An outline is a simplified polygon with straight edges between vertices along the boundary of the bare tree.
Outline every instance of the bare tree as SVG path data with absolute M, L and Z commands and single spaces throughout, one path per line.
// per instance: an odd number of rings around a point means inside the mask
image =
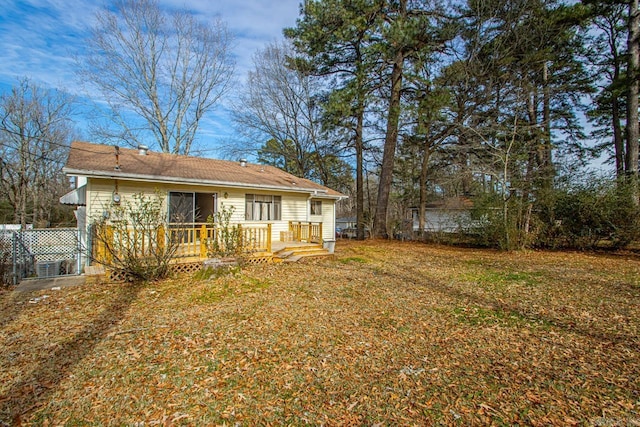
M 323 184 L 341 189 L 351 183 L 351 173 L 349 165 L 342 159 L 339 146 L 331 141 L 331 136 L 322 130 L 323 101 L 322 96 L 323 83 L 319 77 L 311 75 L 303 64 L 293 59 L 295 52 L 288 42 L 274 43 L 268 45 L 254 56 L 254 68 L 249 74 L 246 88 L 234 110 L 234 117 L 240 132 L 252 141 L 256 141 L 258 145 L 249 148 L 256 150 L 260 161 L 276 166 L 296 175 L 315 180 Z
M 319 93 L 317 80 L 288 63 L 288 58 L 294 54 L 290 44 L 273 42 L 253 56 L 254 69 L 249 72 L 245 91 L 240 95 L 238 104 L 234 109 L 234 118 L 241 133 L 251 140 L 256 141 L 259 145 L 251 148 L 258 151 L 261 158 L 268 163 L 272 163 L 294 174 L 308 177 L 312 169 L 313 153 L 318 151 L 320 127 L 320 112 L 315 97 Z
M 88 54 L 79 60 L 79 72 L 84 81 L 91 82 L 102 92 L 111 110 L 109 124 L 96 127 L 98 135 L 108 140 L 116 138 L 135 146 L 151 139 L 165 152 L 188 154 L 203 116 L 212 109 L 227 89 L 234 67 L 229 50 L 231 37 L 225 24 L 219 19 L 204 24 L 185 11 L 166 12 L 161 10 L 156 0 L 118 0 L 112 8 L 105 8 L 96 14 L 97 23 L 87 44 Z
M 7 198 L 14 211 L 14 221 L 26 227 L 27 222 L 48 222 L 51 213 L 63 188 L 60 184 L 65 181 L 60 172 L 68 150 L 68 144 L 72 134 L 70 120 L 72 99 L 64 93 L 42 89 L 25 78 L 12 88 L 11 92 L 0 97 L 0 193 Z

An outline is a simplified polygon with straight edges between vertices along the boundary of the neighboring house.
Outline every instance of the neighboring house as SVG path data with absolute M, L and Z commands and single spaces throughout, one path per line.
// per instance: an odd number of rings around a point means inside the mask
M 21 230 L 21 225 L 19 224 L 0 224 L 0 232 L 8 232 L 17 231 Z M 33 229 L 33 224 L 27 224 L 26 226 L 26 230 L 30 230 Z
M 357 218 L 355 217 L 340 217 L 342 218 L 337 218 L 336 222 L 336 226 L 340 229 L 352 228 L 356 228 L 357 224 Z
M 460 231 L 461 225 L 468 225 L 471 221 L 471 211 L 473 207 L 473 203 L 470 199 L 463 197 L 451 197 L 428 203 L 425 210 L 425 220 L 424 231 L 429 232 L 438 232 L 451 233 Z M 412 208 L 412 228 L 415 233 L 419 230 L 419 212 L 418 208 Z
M 83 229 L 104 215 L 113 203 L 122 203 L 135 193 L 152 194 L 157 191 L 165 197 L 168 222 L 188 223 L 196 228 L 207 222 L 207 217 L 216 213 L 222 206 L 233 209 L 231 224 L 241 224 L 246 230 L 259 228 L 268 231 L 269 250 L 272 242 L 289 241 L 315 241 L 332 250 L 335 237 L 335 202 L 347 196 L 312 181 L 294 176 L 274 167 L 241 161 L 237 162 L 155 152 L 142 147 L 137 150 L 82 142 L 73 142 L 67 163 L 63 169 L 65 174 L 75 178 L 77 188 L 61 198 L 61 202 L 78 206 L 76 212 L 79 228 Z
M 343 238 L 349 238 L 353 239 L 357 237 L 357 217 L 341 217 L 336 220 L 337 230 L 336 236 Z M 368 238 L 370 235 L 369 227 L 365 226 L 365 238 Z

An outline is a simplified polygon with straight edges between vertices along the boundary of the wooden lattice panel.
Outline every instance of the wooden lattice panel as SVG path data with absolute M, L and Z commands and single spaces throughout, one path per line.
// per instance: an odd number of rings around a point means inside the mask
M 270 263 L 274 260 L 272 255 L 255 255 L 245 259 L 245 262 L 249 264 L 255 264 Z
M 202 269 L 202 262 L 191 262 L 189 263 L 183 263 L 175 264 L 171 265 L 171 271 L 177 274 L 186 273 L 190 274 L 198 271 Z
M 202 262 L 190 262 L 188 263 L 172 264 L 170 267 L 172 273 L 178 274 L 187 273 L 193 273 L 200 270 L 202 267 Z M 106 274 L 107 280 L 110 282 L 124 282 L 129 280 L 129 277 L 124 271 L 120 270 L 107 269 Z
M 119 270 L 107 269 L 106 272 L 107 280 L 110 282 L 124 282 L 128 280 L 128 276 L 123 270 Z
M 196 262 L 192 261 L 190 262 L 185 262 L 173 264 L 170 265 L 171 272 L 177 274 L 191 274 L 201 270 L 203 265 L 201 261 Z M 247 264 L 258 264 L 274 262 L 273 255 L 266 253 L 256 254 L 244 259 Z M 106 274 L 108 281 L 113 282 L 123 282 L 128 280 L 128 277 L 123 270 L 117 270 L 107 269 Z

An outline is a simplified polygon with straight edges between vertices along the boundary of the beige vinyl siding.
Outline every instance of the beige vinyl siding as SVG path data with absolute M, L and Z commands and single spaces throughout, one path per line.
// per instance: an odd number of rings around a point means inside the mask
M 335 240 L 335 229 L 334 206 L 335 202 L 332 200 L 322 200 L 322 216 L 317 220 L 323 222 L 323 240 Z
M 94 222 L 102 217 L 104 212 L 109 210 L 113 202 L 112 197 L 116 190 L 116 181 L 108 179 L 89 179 L 87 186 L 87 216 L 88 222 Z M 121 203 L 128 199 L 131 199 L 132 195 L 141 191 L 147 194 L 153 194 L 158 186 L 151 183 L 135 183 L 124 181 L 117 181 L 117 191 L 121 198 Z
M 308 202 L 309 221 L 313 223 L 324 222 L 324 216 L 329 208 L 324 202 L 323 200 L 316 198 L 311 198 Z M 321 202 L 322 206 L 321 207 L 321 215 L 311 215 L 311 206 L 313 202 Z M 324 241 L 327 237 L 327 230 L 324 229 L 328 227 L 328 225 L 323 223 L 322 237 Z
M 244 191 L 235 189 L 218 188 L 217 190 L 218 194 L 218 211 L 220 211 L 224 208 L 229 209 L 233 207 L 234 211 L 229 222 L 236 223 L 244 223 L 244 213 L 245 209 L 244 202 Z M 207 189 L 212 187 L 202 187 Z M 225 199 L 225 192 L 227 196 Z

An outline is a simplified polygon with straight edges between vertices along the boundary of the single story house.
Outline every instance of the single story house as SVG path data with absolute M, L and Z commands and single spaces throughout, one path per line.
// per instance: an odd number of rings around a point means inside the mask
M 432 233 L 451 233 L 458 232 L 462 226 L 472 224 L 471 212 L 473 208 L 473 201 L 465 197 L 449 197 L 427 203 L 425 210 L 425 214 L 424 231 Z M 411 208 L 412 214 L 412 228 L 413 232 L 419 232 L 419 209 L 416 207 Z
M 196 229 L 207 222 L 207 218 L 223 207 L 234 210 L 230 223 L 242 225 L 245 229 L 262 229 L 263 250 L 273 250 L 272 242 L 299 241 L 320 243 L 332 251 L 335 238 L 335 202 L 347 196 L 309 180 L 297 177 L 275 167 L 250 163 L 243 159 L 237 162 L 155 152 L 143 147 L 133 149 L 83 142 L 72 142 L 64 173 L 75 178 L 76 188 L 61 198 L 61 203 L 77 205 L 76 215 L 80 229 L 84 230 L 99 218 L 106 214 L 112 204 L 122 203 L 136 193 L 152 194 L 157 191 L 164 196 L 168 223 L 179 221 Z

